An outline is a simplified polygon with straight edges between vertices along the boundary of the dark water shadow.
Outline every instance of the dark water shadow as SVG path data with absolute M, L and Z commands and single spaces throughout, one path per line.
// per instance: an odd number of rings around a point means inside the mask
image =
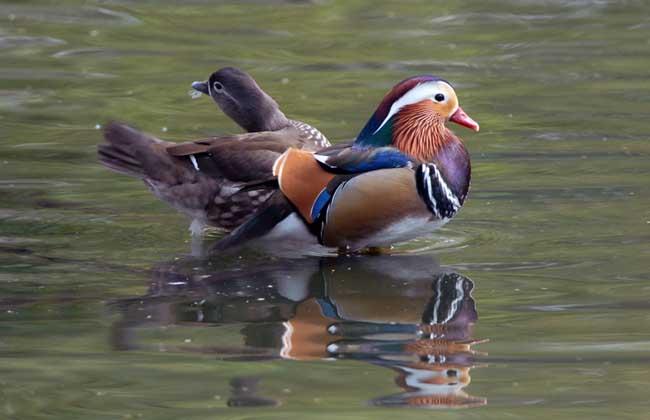
M 113 326 L 111 346 L 116 350 L 161 351 L 161 339 L 158 334 L 156 344 L 146 341 L 147 332 L 172 327 L 183 328 L 185 336 L 198 336 L 207 327 L 212 328 L 209 343 L 187 339 L 181 345 L 176 337 L 163 343 L 164 351 L 215 355 L 220 360 L 255 362 L 280 359 L 308 361 L 345 359 L 380 366 L 392 371 L 400 392 L 374 398 L 367 403 L 375 406 L 446 407 L 473 407 L 487 404 L 486 398 L 472 396 L 464 390 L 470 384 L 472 368 L 477 367 L 473 346 L 482 341 L 473 338 L 473 327 L 478 318 L 472 293 L 474 282 L 458 273 L 442 270 L 432 255 L 386 255 L 377 257 L 349 256 L 281 260 L 256 264 L 237 260 L 227 267 L 214 268 L 218 264 L 208 260 L 183 259 L 161 264 L 154 269 L 147 295 L 111 302 L 111 308 L 120 315 Z M 260 396 L 258 384 L 261 378 L 248 376 L 231 379 L 230 406 L 274 406 L 282 402 Z M 220 330 L 213 327 L 241 326 L 238 336 L 219 337 Z

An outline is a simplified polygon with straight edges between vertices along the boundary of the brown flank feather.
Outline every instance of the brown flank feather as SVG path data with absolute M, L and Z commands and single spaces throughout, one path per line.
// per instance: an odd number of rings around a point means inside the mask
M 361 174 L 352 179 L 337 191 L 328 211 L 328 220 L 323 233 L 323 242 L 326 246 L 341 247 L 355 243 L 408 216 L 429 217 L 430 213 L 416 192 L 415 178 L 411 169 L 407 168 L 394 168 L 377 170 Z

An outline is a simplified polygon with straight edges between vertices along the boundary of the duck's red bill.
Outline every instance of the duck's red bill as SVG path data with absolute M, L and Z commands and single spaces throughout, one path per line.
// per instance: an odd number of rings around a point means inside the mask
M 460 106 L 459 106 L 455 112 L 451 115 L 450 120 L 460 125 L 464 126 L 477 132 L 479 131 L 479 124 L 470 117 L 464 112 Z

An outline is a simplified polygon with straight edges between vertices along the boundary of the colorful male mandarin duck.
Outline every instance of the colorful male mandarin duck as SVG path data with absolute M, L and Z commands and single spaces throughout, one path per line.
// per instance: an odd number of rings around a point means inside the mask
M 338 145 L 315 152 L 290 148 L 275 161 L 273 168 L 277 190 L 258 214 L 218 243 L 216 248 L 224 249 L 254 238 L 289 239 L 295 242 L 316 241 L 323 246 L 349 250 L 387 246 L 429 233 L 450 220 L 464 203 L 469 189 L 471 172 L 469 155 L 461 140 L 444 125 L 448 120 L 478 131 L 480 126 L 460 108 L 455 91 L 449 83 L 437 76 L 415 76 L 400 82 L 387 94 L 352 145 Z M 260 185 L 268 188 L 269 182 Z
M 329 145 L 327 139 L 316 129 L 303 122 L 287 119 L 275 101 L 259 87 L 253 78 L 241 70 L 228 67 L 213 73 L 207 82 L 193 82 L 193 88 L 210 95 L 217 105 L 240 126 L 250 133 L 210 138 L 181 144 L 163 141 L 122 124 L 113 122 L 107 125 L 104 131 L 106 143 L 98 146 L 99 162 L 114 171 L 142 179 L 155 195 L 194 220 L 190 228 L 194 234 L 200 233 L 205 224 L 230 230 L 240 225 L 257 211 L 274 190 L 262 188 L 249 191 L 239 191 L 242 183 L 258 181 L 272 177 L 272 165 L 279 156 L 290 147 L 300 150 L 316 150 Z

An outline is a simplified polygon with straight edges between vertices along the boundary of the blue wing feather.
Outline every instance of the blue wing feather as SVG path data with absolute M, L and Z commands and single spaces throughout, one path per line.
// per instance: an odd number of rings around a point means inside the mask
M 317 197 L 313 204 L 312 203 L 311 216 L 312 220 L 316 220 L 319 216 L 323 208 L 328 204 L 332 197 L 331 193 L 325 187 L 320 193 Z
M 394 147 L 365 148 L 353 146 L 340 150 L 336 150 L 334 155 L 326 152 L 320 152 L 314 156 L 325 168 L 334 172 L 343 173 L 362 173 L 380 169 L 397 168 L 413 166 L 413 159 L 403 153 Z

